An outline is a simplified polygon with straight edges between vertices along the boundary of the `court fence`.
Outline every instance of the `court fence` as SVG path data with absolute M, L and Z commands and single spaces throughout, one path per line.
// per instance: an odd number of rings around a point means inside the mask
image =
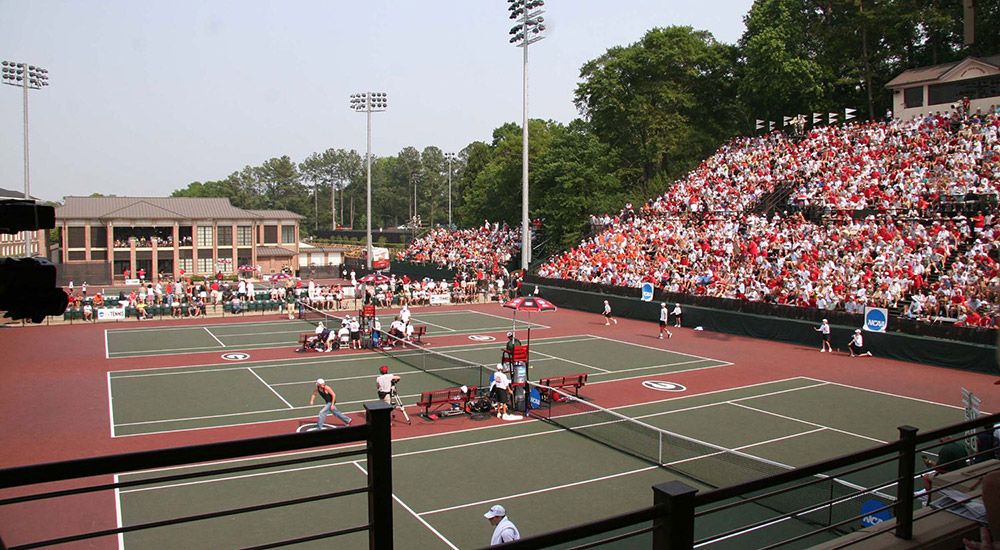
M 0 539 L 0 548 L 21 549 L 45 547 L 81 541 L 90 541 L 163 527 L 282 508 L 366 493 L 368 504 L 367 523 L 287 540 L 255 542 L 254 548 L 272 548 L 331 538 L 367 530 L 370 549 L 391 549 L 393 545 L 393 523 L 390 415 L 393 407 L 379 401 L 365 404 L 366 423 L 342 428 L 121 454 L 10 468 L 0 470 L 0 516 L 20 523 L 31 523 L 29 516 L 38 514 L 37 504 L 79 495 L 94 495 L 129 488 L 254 471 L 259 471 L 361 455 L 368 464 L 367 485 L 338 491 L 328 491 L 258 504 L 127 525 L 123 525 L 53 537 L 49 530 L 40 533 L 43 538 L 30 541 Z M 323 452 L 304 456 L 280 455 L 265 461 L 233 466 L 215 462 L 323 448 Z M 125 481 L 93 481 L 94 476 L 116 476 L 125 473 L 143 473 L 143 477 Z M 149 475 L 145 470 L 197 465 L 196 471 L 178 474 L 167 471 Z M 344 448 L 332 447 L 357 442 L 367 443 L 363 448 Z M 44 525 L 59 525 L 58 519 Z
M 977 484 L 974 477 L 933 487 L 930 493 L 920 496 L 924 476 L 934 476 L 938 471 L 973 470 L 979 478 L 1000 471 L 997 447 L 983 448 L 950 463 L 928 461 L 944 446 L 953 443 L 967 445 L 993 432 L 1000 421 L 1000 413 L 920 434 L 912 426 L 900 426 L 898 441 L 765 477 L 702 492 L 680 480 L 653 486 L 653 506 L 589 523 L 530 537 L 503 546 L 510 549 L 575 548 L 646 547 L 664 550 L 719 547 L 759 548 L 806 547 L 842 548 L 864 543 L 878 537 L 895 537 L 902 549 L 921 529 L 921 525 L 942 514 L 952 514 L 966 533 L 977 528 L 977 522 L 959 516 L 968 510 L 963 506 L 979 496 L 971 495 L 957 501 L 947 490 Z M 850 494 L 827 489 L 846 482 L 856 487 Z M 808 498 L 826 493 L 830 496 L 822 501 Z M 961 547 L 961 533 L 954 542 Z M 939 524 L 926 528 L 940 530 Z M 884 538 L 879 547 L 888 547 Z M 776 512 L 791 507 L 791 512 Z

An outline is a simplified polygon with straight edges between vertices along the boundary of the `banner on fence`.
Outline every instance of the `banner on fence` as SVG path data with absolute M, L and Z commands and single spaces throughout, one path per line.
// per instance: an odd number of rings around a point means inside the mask
M 870 332 L 886 332 L 888 316 L 888 310 L 884 308 L 869 307 L 865 307 L 863 329 Z
M 125 320 L 126 317 L 124 308 L 99 308 L 97 311 L 97 316 L 98 320 Z
M 450 305 L 450 294 L 430 294 L 430 305 Z

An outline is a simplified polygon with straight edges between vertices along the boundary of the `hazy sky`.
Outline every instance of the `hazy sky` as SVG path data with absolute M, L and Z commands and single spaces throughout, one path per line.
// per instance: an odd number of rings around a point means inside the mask
M 521 120 L 521 50 L 508 43 L 507 3 L 501 0 L 236 1 L 0 0 L 0 59 L 27 62 L 49 69 L 50 87 L 29 93 L 31 194 L 48 200 L 93 193 L 163 196 L 194 181 L 220 179 L 241 168 L 287 153 L 295 162 L 330 147 L 365 150 L 365 116 L 348 110 L 349 95 L 360 90 L 387 91 L 390 110 L 373 116 L 373 153 L 391 156 L 407 146 L 437 146 L 454 153 L 474 140 L 490 141 L 492 130 L 505 122 Z M 719 41 L 732 43 L 739 39 L 751 0 L 547 0 L 546 7 L 547 38 L 529 49 L 530 116 L 567 122 L 578 116 L 572 98 L 582 64 L 614 46 L 635 43 L 649 28 L 680 24 L 711 31 Z M 18 88 L 0 85 L 0 187 L 23 190 L 22 97 Z

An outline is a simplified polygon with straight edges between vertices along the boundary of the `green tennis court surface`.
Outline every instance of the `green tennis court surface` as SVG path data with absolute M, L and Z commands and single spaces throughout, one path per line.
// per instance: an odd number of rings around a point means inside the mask
M 420 392 L 462 385 L 448 382 L 467 375 L 468 368 L 459 364 L 495 365 L 500 359 L 503 342 L 428 348 L 446 355 L 448 360 L 430 366 L 431 373 L 409 366 L 428 355 L 420 348 L 400 348 L 391 356 L 375 353 L 345 355 L 331 354 L 305 354 L 294 359 L 167 368 L 113 371 L 108 374 L 112 414 L 112 435 L 121 436 L 301 418 L 316 414 L 318 407 L 307 405 L 317 378 L 325 378 L 338 394 L 338 407 L 345 412 L 360 412 L 363 403 L 374 398 L 374 378 L 380 365 L 385 364 L 402 378 L 398 388 L 405 404 L 417 403 Z M 588 373 L 590 383 L 728 365 L 722 361 L 593 336 L 532 338 L 529 379 L 536 380 L 549 376 Z M 488 385 L 486 368 L 473 373 L 477 381 L 461 382 L 467 385 Z
M 481 515 L 492 503 L 502 503 L 524 535 L 535 534 L 648 506 L 652 500 L 651 485 L 672 479 L 693 480 L 539 420 L 502 424 L 488 423 L 481 429 L 393 441 L 396 543 L 399 548 L 473 548 L 487 545 L 492 528 Z M 805 378 L 793 379 L 615 409 L 628 417 L 753 457 L 798 466 L 877 445 L 897 438 L 896 427 L 907 422 L 928 430 L 962 420 L 962 409 Z M 176 515 L 188 515 L 228 507 L 236 507 L 364 485 L 365 461 L 352 457 L 296 467 L 120 490 L 121 519 L 126 526 Z M 237 547 L 343 528 L 365 522 L 365 500 L 361 496 L 230 518 L 204 521 L 124 535 L 125 548 L 194 548 Z M 332 541 L 336 548 L 365 548 L 367 537 L 361 533 Z M 729 538 L 715 547 L 747 548 L 760 531 Z M 733 470 L 704 473 L 719 479 L 739 478 L 746 472 L 735 465 Z M 307 388 L 301 387 L 288 394 L 302 400 Z M 785 532 L 797 532 L 803 527 L 789 522 Z M 162 403 L 145 403 L 146 410 L 156 410 Z M 371 386 L 371 372 L 365 372 L 364 385 Z M 132 475 L 122 477 L 123 482 L 138 478 Z M 726 527 L 721 519 L 715 531 Z M 313 544 L 329 548 L 328 541 Z
M 309 322 L 298 320 L 277 320 L 260 322 L 197 325 L 180 327 L 161 327 L 118 329 L 105 330 L 107 358 L 111 358 L 192 353 L 211 351 L 244 350 L 297 344 L 299 333 L 313 331 L 316 326 Z M 413 325 L 427 325 L 427 335 L 468 334 L 508 330 L 514 325 L 509 317 L 468 310 L 437 312 L 423 312 L 410 318 Z M 516 329 L 544 328 L 544 325 L 527 323 L 517 318 Z M 382 326 L 387 329 L 393 318 L 393 314 L 379 315 Z M 331 312 L 341 316 L 351 312 Z

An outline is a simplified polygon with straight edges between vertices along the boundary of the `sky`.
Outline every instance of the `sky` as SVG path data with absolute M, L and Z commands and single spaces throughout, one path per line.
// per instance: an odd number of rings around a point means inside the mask
M 520 124 L 522 108 L 522 50 L 508 43 L 507 3 L 501 0 L 256 1 L 0 0 L 0 19 L 6 23 L 0 37 L 0 59 L 25 62 L 49 69 L 50 87 L 28 93 L 31 195 L 47 200 L 93 193 L 139 196 L 165 196 L 191 182 L 222 179 L 233 172 L 286 154 L 295 162 L 332 147 L 365 151 L 366 117 L 349 109 L 349 95 L 363 90 L 388 92 L 388 111 L 372 115 L 373 155 L 390 156 L 409 146 L 457 152 L 475 140 L 491 141 L 492 130 L 509 121 Z M 651 28 L 682 24 L 709 31 L 721 42 L 736 43 L 744 29 L 743 20 L 752 0 L 546 0 L 546 38 L 529 48 L 529 116 L 566 123 L 579 116 L 572 99 L 582 65 L 610 48 L 635 43 Z M 23 98 L 20 88 L 0 85 L 0 187 L 23 191 Z

